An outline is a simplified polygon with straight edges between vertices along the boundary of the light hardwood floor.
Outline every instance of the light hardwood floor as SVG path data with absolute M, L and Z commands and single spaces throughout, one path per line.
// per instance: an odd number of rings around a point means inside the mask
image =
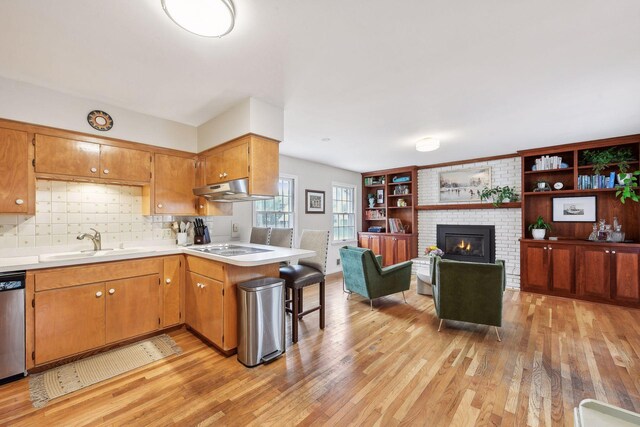
M 640 311 L 508 290 L 505 295 L 504 319 L 501 344 L 488 327 L 452 322 L 440 333 L 431 298 L 415 294 L 415 283 L 403 304 L 401 294 L 376 300 L 375 311 L 369 311 L 369 302 L 355 295 L 347 302 L 339 279 L 332 279 L 327 286 L 327 327 L 322 333 L 318 328 L 318 312 L 311 314 L 301 322 L 300 341 L 295 345 L 288 344 L 286 356 L 272 364 L 251 369 L 243 367 L 234 357 L 225 358 L 183 329 L 171 334 L 185 352 L 49 403 L 44 409 L 36 410 L 30 405 L 27 379 L 0 387 L 0 425 L 206 425 L 418 425 L 441 426 L 492 425 L 573 426 L 572 408 L 585 398 L 594 398 L 640 412 Z M 306 291 L 305 304 L 311 305 L 317 298 L 317 291 Z

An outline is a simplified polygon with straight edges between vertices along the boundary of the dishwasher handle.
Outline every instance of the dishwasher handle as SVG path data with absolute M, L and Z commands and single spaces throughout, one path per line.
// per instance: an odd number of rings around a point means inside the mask
M 19 272 L 12 272 L 0 273 L 0 292 L 7 291 L 17 290 L 21 289 L 25 289 L 26 275 L 27 274 L 23 271 Z

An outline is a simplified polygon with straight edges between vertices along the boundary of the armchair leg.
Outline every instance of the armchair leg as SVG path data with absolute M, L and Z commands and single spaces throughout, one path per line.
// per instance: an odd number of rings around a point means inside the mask
M 404 300 L 405 305 L 407 303 L 404 291 L 402 291 L 402 295 Z
M 494 329 L 496 333 L 497 337 L 497 341 L 500 342 L 501 342 L 501 339 L 498 328 L 494 326 Z
M 373 300 L 370 299 L 370 308 L 371 306 L 370 310 L 373 311 Z
M 438 332 L 440 332 L 442 327 L 444 323 L 444 319 L 440 319 L 439 328 L 438 327 Z

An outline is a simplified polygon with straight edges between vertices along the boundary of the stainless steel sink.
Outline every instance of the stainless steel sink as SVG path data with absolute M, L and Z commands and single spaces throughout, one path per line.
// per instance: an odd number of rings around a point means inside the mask
M 43 254 L 39 256 L 39 262 L 45 262 L 60 261 L 78 259 L 93 258 L 113 255 L 114 256 L 138 253 L 150 251 L 148 248 L 126 248 L 124 249 L 105 249 L 98 251 L 80 251 L 51 254 Z

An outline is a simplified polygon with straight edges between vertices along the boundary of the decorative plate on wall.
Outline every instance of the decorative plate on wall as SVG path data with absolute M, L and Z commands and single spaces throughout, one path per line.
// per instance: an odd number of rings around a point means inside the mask
M 87 119 L 88 123 L 95 129 L 101 131 L 108 131 L 112 128 L 114 123 L 112 117 L 107 113 L 103 111 L 99 110 L 93 110 L 88 114 Z

